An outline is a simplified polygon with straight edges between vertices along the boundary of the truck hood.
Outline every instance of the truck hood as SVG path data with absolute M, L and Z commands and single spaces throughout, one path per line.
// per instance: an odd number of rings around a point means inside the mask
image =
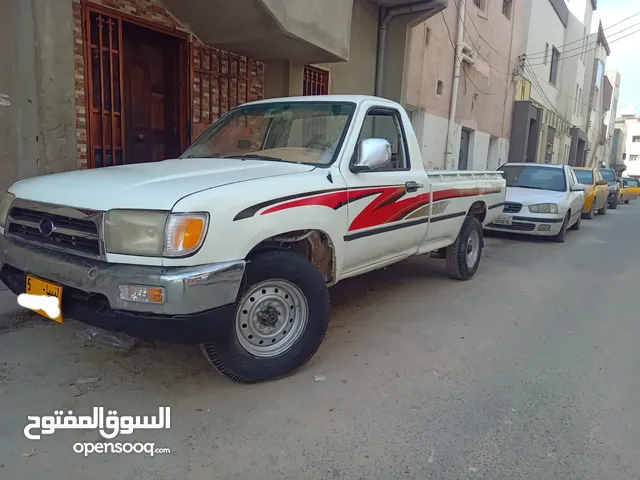
M 506 202 L 511 202 L 520 203 L 524 205 L 531 205 L 543 203 L 561 203 L 566 196 L 566 192 L 560 192 L 549 190 L 540 190 L 515 187 L 507 187 L 506 198 Z
M 68 172 L 32 178 L 17 182 L 8 190 L 19 198 L 40 202 L 97 210 L 106 210 L 118 208 L 170 210 L 181 198 L 206 189 L 263 178 L 307 172 L 316 167 L 309 165 L 254 160 L 201 158 L 167 160 L 160 162 L 137 164 Z

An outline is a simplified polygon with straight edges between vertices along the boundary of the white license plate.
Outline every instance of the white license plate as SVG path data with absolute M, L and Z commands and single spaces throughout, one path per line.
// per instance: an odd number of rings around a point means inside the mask
M 512 224 L 512 217 L 510 216 L 500 215 L 493 223 L 496 225 L 502 225 L 511 226 Z

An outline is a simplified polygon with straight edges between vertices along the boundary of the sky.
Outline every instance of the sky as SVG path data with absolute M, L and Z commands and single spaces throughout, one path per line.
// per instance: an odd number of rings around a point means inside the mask
M 621 77 L 621 88 L 619 102 L 619 111 L 622 106 L 632 105 L 637 107 L 637 113 L 640 113 L 640 58 L 638 54 L 640 42 L 640 31 L 620 40 L 615 40 L 640 29 L 640 15 L 632 18 L 620 24 L 607 29 L 610 26 L 640 11 L 640 0 L 598 0 L 596 14 L 601 20 L 610 45 L 611 53 L 607 60 L 606 70 L 619 70 Z M 625 29 L 632 27 L 617 35 L 615 33 Z M 632 26 L 639 24 L 637 28 Z

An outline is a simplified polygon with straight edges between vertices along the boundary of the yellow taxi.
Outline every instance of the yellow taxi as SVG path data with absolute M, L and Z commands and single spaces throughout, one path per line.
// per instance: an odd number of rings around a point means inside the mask
M 593 219 L 597 210 L 599 215 L 604 215 L 608 207 L 607 199 L 609 192 L 608 182 L 602 175 L 599 169 L 582 167 L 572 167 L 579 183 L 584 184 L 586 188 L 584 195 L 583 218 Z
M 631 200 L 635 200 L 640 193 L 640 184 L 637 179 L 628 177 L 624 177 L 620 179 L 622 183 L 621 190 L 620 201 L 626 203 L 624 204 L 629 204 Z

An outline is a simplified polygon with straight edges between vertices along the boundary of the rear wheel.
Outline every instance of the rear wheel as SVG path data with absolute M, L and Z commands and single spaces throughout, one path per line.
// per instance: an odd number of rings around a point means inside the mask
M 483 246 L 483 241 L 482 226 L 479 220 L 474 217 L 467 217 L 455 242 L 446 249 L 446 264 L 449 275 L 453 278 L 459 280 L 467 280 L 473 277 L 477 270 L 480 262 Z
M 625 200 L 624 202 L 625 204 L 629 204 L 630 202 L 630 200 Z
M 608 203 L 606 199 L 605 201 L 602 208 L 599 209 L 598 212 L 599 215 L 605 215 L 607 211 L 608 207 Z
M 220 328 L 220 333 L 213 342 L 201 345 L 202 352 L 217 370 L 233 380 L 246 384 L 272 380 L 290 375 L 309 361 L 323 341 L 328 325 L 330 307 L 327 286 L 319 271 L 305 258 L 295 253 L 286 251 L 271 251 L 257 255 L 248 262 L 244 281 L 237 300 L 235 316 Z

